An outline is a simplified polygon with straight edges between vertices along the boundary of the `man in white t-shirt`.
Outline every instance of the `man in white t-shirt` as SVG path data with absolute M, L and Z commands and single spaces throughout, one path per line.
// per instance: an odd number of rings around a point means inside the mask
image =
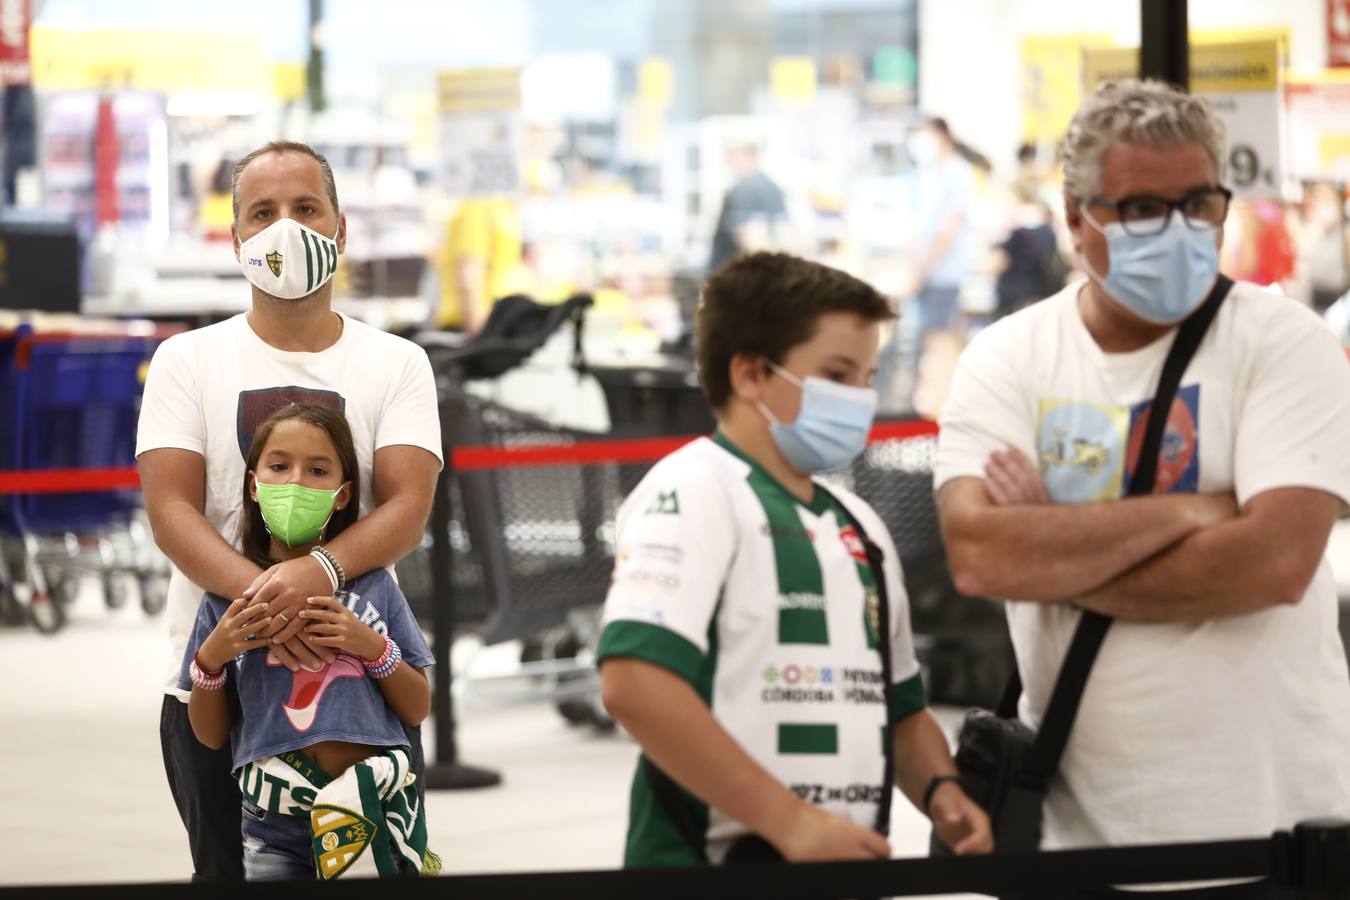
M 1122 499 L 1140 449 L 1147 412 L 1178 325 L 1199 307 L 1213 287 L 1229 194 L 1218 181 L 1224 153 L 1222 124 L 1203 102 L 1158 82 L 1106 84 L 1084 102 L 1067 132 L 1064 163 L 1067 218 L 1087 279 L 986 329 L 963 353 L 942 418 L 936 480 L 941 521 L 957 586 L 965 594 L 1005 598 L 1024 691 L 1019 714 L 1032 727 L 1038 726 L 1083 607 L 1116 618 L 1091 672 L 1061 765 L 1045 805 L 1045 848 L 1258 837 L 1318 815 L 1350 816 L 1350 677 L 1336 627 L 1337 603 L 1324 552 L 1330 529 L 1350 498 L 1350 370 L 1332 335 L 1300 304 L 1243 284 L 1231 289 L 1184 376 L 1168 416 L 1153 496 Z
M 234 252 L 252 286 L 252 310 L 220 323 L 171 338 L 157 350 L 149 370 L 139 424 L 137 451 L 145 500 L 157 543 L 174 564 L 167 605 L 172 653 L 166 660 L 166 693 L 161 720 L 161 741 L 169 784 L 188 833 L 196 878 L 242 879 L 239 789 L 231 777 L 230 751 L 210 751 L 195 740 L 188 719 L 186 697 L 175 685 L 198 605 L 206 590 L 224 597 L 251 596 L 270 605 L 274 654 L 288 667 L 316 669 L 333 658 L 330 650 L 305 644 L 298 615 L 308 597 L 332 595 L 338 581 L 391 565 L 420 543 L 441 463 L 441 441 L 434 381 L 427 356 L 419 347 L 331 310 L 332 275 L 345 244 L 346 227 L 328 162 L 303 143 L 273 142 L 246 156 L 234 170 Z M 254 429 L 274 411 L 292 402 L 328 404 L 342 411 L 351 425 L 362 475 L 361 519 L 326 546 L 327 559 L 312 555 L 261 569 L 237 551 L 238 527 L 243 508 L 245 462 Z M 408 735 L 420 766 L 420 734 Z

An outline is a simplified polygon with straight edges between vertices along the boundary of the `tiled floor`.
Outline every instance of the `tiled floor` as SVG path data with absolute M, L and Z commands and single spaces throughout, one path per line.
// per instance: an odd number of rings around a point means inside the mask
M 72 622 L 55 637 L 43 637 L 26 628 L 0 628 L 0 798 L 10 823 L 0 884 L 177 880 L 190 875 L 186 841 L 165 782 L 158 739 L 159 686 L 168 647 L 163 619 L 147 619 L 137 609 L 103 610 L 96 598 L 85 597 L 72 611 Z M 459 740 L 464 761 L 498 768 L 505 777 L 502 787 L 466 792 L 433 792 L 428 804 L 432 845 L 442 856 L 449 872 L 604 868 L 618 865 L 635 747 L 625 736 L 568 726 L 548 703 L 464 710 Z M 928 822 L 901 799 L 896 805 L 893 839 L 896 855 L 922 855 L 927 847 Z M 501 650 L 492 648 L 473 662 L 476 670 L 501 660 Z

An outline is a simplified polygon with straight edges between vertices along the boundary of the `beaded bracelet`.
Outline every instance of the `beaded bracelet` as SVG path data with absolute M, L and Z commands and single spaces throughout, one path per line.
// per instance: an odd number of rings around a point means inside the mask
M 208 672 L 200 664 L 196 653 L 189 667 L 189 675 L 193 685 L 204 690 L 211 691 L 220 690 L 226 682 L 226 668 L 223 667 L 215 672 Z
M 389 677 L 397 668 L 401 660 L 401 650 L 396 642 L 386 635 L 385 640 L 386 644 L 384 653 L 375 661 L 366 661 L 365 667 L 370 677 L 377 680 Z

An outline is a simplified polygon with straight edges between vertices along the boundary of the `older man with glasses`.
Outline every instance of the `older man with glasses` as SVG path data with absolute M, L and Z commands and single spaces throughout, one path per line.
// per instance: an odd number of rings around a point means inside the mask
M 1223 125 L 1202 101 L 1156 81 L 1106 84 L 1086 100 L 1069 127 L 1064 150 L 1066 216 L 1086 280 L 989 327 L 963 353 L 942 418 L 936 477 L 942 525 L 957 586 L 965 594 L 1004 598 L 1024 690 L 1019 711 L 1024 723 L 1037 727 L 1084 609 L 1112 617 L 1044 806 L 1044 849 L 1257 836 L 1318 816 L 1350 817 L 1350 675 L 1336 628 L 1337 600 L 1324 552 L 1331 527 L 1350 499 L 1350 367 L 1332 334 L 1302 304 L 1240 283 L 1223 293 L 1217 262 L 1231 193 L 1222 185 Z M 1202 310 L 1219 305 L 1168 406 L 1152 495 L 1125 497 L 1164 365 L 1181 325 Z M 1277 896 L 1275 887 L 1258 884 L 1209 888 L 1216 895 Z

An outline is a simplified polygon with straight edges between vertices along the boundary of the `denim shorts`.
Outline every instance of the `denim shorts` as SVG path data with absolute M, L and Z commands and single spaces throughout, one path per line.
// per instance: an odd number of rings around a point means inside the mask
M 295 816 L 271 812 L 255 804 L 245 797 L 242 802 L 242 818 L 243 862 L 245 879 L 251 881 L 282 880 L 315 880 L 316 868 L 312 851 L 312 838 L 308 816 Z

